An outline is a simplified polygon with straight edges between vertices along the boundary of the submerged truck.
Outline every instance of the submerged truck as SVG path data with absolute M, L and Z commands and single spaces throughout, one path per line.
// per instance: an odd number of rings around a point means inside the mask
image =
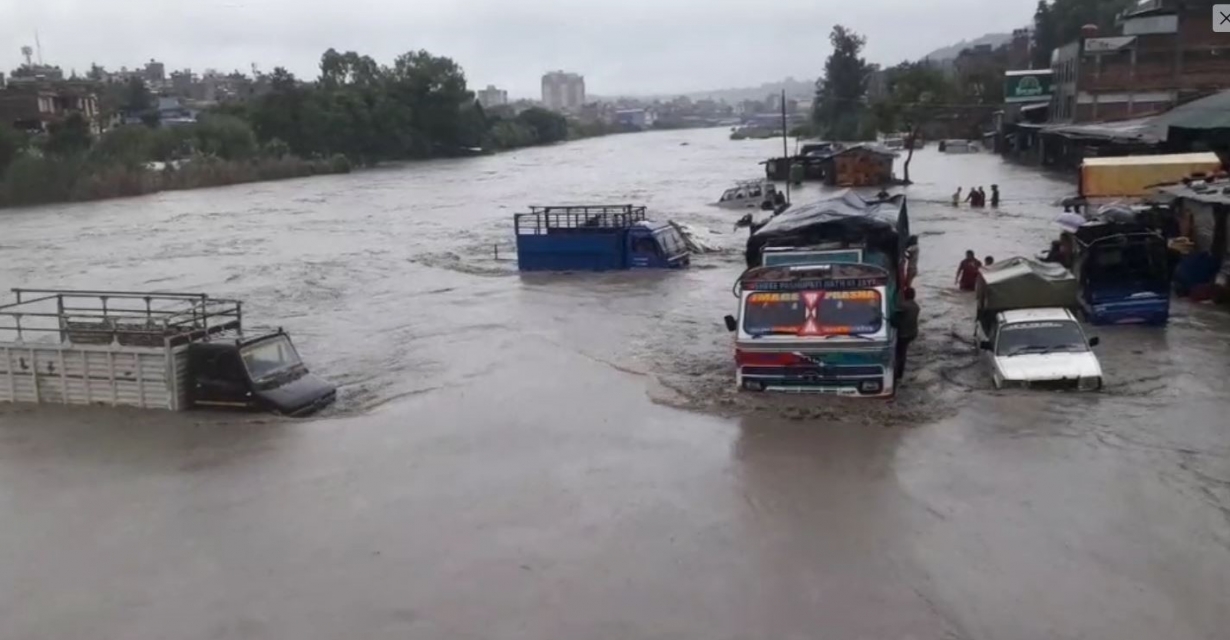
M 292 416 L 308 415 L 334 402 L 337 388 L 312 374 L 302 362 L 288 334 L 281 329 L 247 332 L 243 325 L 242 302 L 193 293 L 13 289 L 17 302 L 0 306 L 0 402 L 125 406 L 160 409 L 223 408 L 269 411 Z
M 725 316 L 726 326 L 735 336 L 736 381 L 739 388 L 748 391 L 810 392 L 860 397 L 890 397 L 897 390 L 898 295 L 907 271 L 909 228 L 907 203 L 903 195 L 871 203 L 848 191 L 832 199 L 794 208 L 753 229 L 747 245 L 749 267 L 739 278 L 733 290 L 739 301 L 738 315 Z
M 690 265 L 690 252 L 686 240 L 673 223 L 648 221 L 645 206 L 621 205 L 601 205 L 597 206 L 554 206 L 534 207 L 527 213 L 516 214 L 514 218 L 519 271 L 591 271 L 682 268 Z
M 1079 303 L 1087 319 L 1094 324 L 1138 324 L 1163 325 L 1168 322 L 1170 306 L 1170 276 L 1165 238 L 1157 231 L 1136 223 L 1103 221 L 1084 224 L 1073 232 L 1075 252 L 1073 260 L 1073 270 L 1080 286 Z

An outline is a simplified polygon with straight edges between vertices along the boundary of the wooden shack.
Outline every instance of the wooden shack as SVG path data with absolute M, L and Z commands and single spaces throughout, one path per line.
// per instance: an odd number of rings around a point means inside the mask
M 870 145 L 856 145 L 845 149 L 827 158 L 824 174 L 828 184 L 843 187 L 864 187 L 885 186 L 893 183 L 893 164 L 897 154 L 890 150 Z

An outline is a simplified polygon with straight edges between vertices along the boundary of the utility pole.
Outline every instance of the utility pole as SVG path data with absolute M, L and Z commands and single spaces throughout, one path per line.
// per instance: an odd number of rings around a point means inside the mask
M 783 160 L 786 166 L 786 200 L 788 204 L 791 202 L 791 177 L 792 161 L 789 154 L 787 134 L 786 94 L 784 88 L 781 92 L 781 101 L 780 99 L 783 150 Z

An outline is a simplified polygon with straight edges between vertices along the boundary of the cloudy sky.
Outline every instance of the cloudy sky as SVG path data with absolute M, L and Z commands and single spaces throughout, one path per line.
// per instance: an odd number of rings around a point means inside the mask
M 868 36 L 866 55 L 870 61 L 889 64 L 992 31 L 1009 31 L 1030 21 L 1037 0 L 499 0 L 0 0 L 0 69 L 9 70 L 21 61 L 19 46 L 32 43 L 37 29 L 45 62 L 84 72 L 93 60 L 109 68 L 134 67 L 153 57 L 173 68 L 248 70 L 253 62 L 263 71 L 281 65 L 304 77 L 315 77 L 320 54 L 329 47 L 360 51 L 385 64 L 400 52 L 421 48 L 454 58 L 464 67 L 471 85 L 497 84 L 517 97 L 537 97 L 542 71 L 560 68 L 583 73 L 592 94 L 654 94 L 749 86 L 790 76 L 809 79 L 820 74 L 828 48 L 827 33 L 838 22 Z

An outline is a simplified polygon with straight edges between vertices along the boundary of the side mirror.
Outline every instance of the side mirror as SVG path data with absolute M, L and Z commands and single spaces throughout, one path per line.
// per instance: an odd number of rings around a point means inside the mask
M 735 332 L 737 329 L 737 321 L 735 317 L 730 315 L 724 316 L 725 325 L 729 332 Z
M 1089 339 L 1088 343 L 1090 347 L 1097 347 L 1100 343 L 1100 337 L 1093 337 Z
M 989 351 L 993 349 L 993 345 L 991 341 L 981 341 L 979 344 L 979 348 L 984 351 Z

